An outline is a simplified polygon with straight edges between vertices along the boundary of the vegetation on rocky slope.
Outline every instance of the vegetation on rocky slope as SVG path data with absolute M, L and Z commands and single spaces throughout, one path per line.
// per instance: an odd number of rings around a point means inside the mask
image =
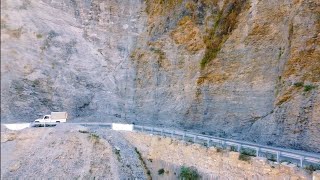
M 180 178 L 184 179 L 185 180 L 195 180 L 200 179 L 200 175 L 199 175 L 197 170 L 193 167 L 187 167 L 183 166 L 182 168 L 181 166 Z
M 205 54 L 200 63 L 202 69 L 212 60 L 216 57 L 221 48 L 223 44 L 227 39 L 228 37 L 236 27 L 238 15 L 240 14 L 243 8 L 245 8 L 246 2 L 246 0 L 228 0 L 223 7 L 218 13 L 216 16 L 214 26 L 210 29 L 209 30 L 208 35 L 204 37 L 204 41 L 206 45 L 206 49 Z

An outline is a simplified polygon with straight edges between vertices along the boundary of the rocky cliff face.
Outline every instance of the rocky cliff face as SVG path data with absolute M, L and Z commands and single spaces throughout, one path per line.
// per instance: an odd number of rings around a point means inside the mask
M 319 2 L 315 0 L 305 1 L 273 0 L 269 1 L 249 0 L 202 0 L 198 1 L 184 0 L 162 0 L 150 1 L 128 0 L 124 1 L 80 0 L 61 1 L 45 0 L 6 0 L 1 3 L 1 117 L 2 121 L 33 120 L 39 114 L 52 111 L 68 111 L 72 121 L 105 121 L 132 122 L 143 124 L 184 128 L 218 136 L 248 140 L 270 145 L 282 146 L 320 152 L 320 54 L 319 39 L 320 27 Z
M 1 17 L 2 69 L 2 118 L 8 121 L 23 120 L 32 120 L 39 114 L 64 110 L 68 111 L 73 119 L 92 121 L 112 120 L 110 118 L 125 118 L 133 106 L 132 96 L 133 78 L 134 73 L 129 56 L 137 41 L 137 37 L 145 28 L 144 24 L 146 17 L 141 11 L 144 5 L 138 1 L 125 1 L 121 2 L 113 1 L 98 1 L 94 2 L 88 1 L 21 1 L 4 1 L 1 8 L 3 12 Z

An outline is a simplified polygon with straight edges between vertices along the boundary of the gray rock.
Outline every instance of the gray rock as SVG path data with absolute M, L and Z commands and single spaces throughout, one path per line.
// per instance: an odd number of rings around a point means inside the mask
M 223 34 L 223 25 L 227 25 L 230 8 L 238 7 L 230 1 L 220 1 L 216 4 L 211 3 L 184 1 L 172 4 L 158 4 L 152 1 L 129 0 L 121 1 L 104 1 L 100 0 L 86 1 L 77 0 L 71 1 L 32 0 L 28 1 L 18 0 L 3 0 L 1 8 L 1 121 L 6 122 L 32 121 L 40 115 L 54 111 L 68 111 L 71 122 L 83 121 L 122 122 L 189 129 L 217 136 L 246 140 L 264 144 L 320 152 L 320 106 L 319 85 L 320 73 L 318 37 L 319 32 L 317 14 L 318 1 L 294 2 L 288 0 L 274 1 L 247 1 L 235 17 L 236 25 Z M 200 68 L 200 63 L 206 52 L 205 39 L 222 34 L 224 38 L 219 46 L 216 57 L 211 59 L 204 68 Z M 208 32 L 214 28 L 216 23 L 218 28 L 208 37 Z M 306 84 L 313 86 L 310 90 L 304 91 Z M 293 84 L 302 81 L 302 87 Z

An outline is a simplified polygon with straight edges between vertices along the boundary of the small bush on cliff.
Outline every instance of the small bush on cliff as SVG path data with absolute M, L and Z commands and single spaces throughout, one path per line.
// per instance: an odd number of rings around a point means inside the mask
M 142 155 L 139 150 L 135 147 L 135 152 L 137 153 L 138 157 L 144 168 L 145 169 L 147 170 L 148 179 L 152 179 L 150 170 L 148 168 L 145 161 L 144 160 L 142 156 Z
M 276 156 L 276 155 L 270 153 L 266 153 L 266 158 L 270 161 L 276 162 L 277 161 Z
M 38 34 L 35 36 L 39 39 L 43 37 L 43 35 L 42 34 Z
M 119 149 L 115 149 L 115 154 L 120 155 L 120 150 Z
M 315 88 L 317 86 L 309 85 L 305 85 L 304 87 L 304 91 L 307 92 Z
M 193 143 L 194 143 L 192 139 L 190 139 L 186 142 Z
M 208 33 L 204 38 L 204 42 L 206 46 L 205 54 L 203 58 L 200 62 L 200 66 L 203 70 L 207 64 L 211 61 L 216 58 L 223 45 L 228 38 L 236 27 L 238 20 L 239 15 L 243 9 L 245 9 L 247 6 L 246 0 L 227 0 L 224 4 L 222 10 L 218 13 L 212 28 L 210 28 Z
M 163 168 L 161 169 L 159 169 L 158 172 L 159 175 L 163 175 L 165 171 Z
M 91 133 L 89 137 L 94 143 L 98 143 L 100 138 L 97 134 Z
M 99 139 L 99 136 L 97 134 L 91 133 L 90 136 L 92 139 Z
M 115 149 L 114 152 L 116 154 L 118 162 L 119 161 L 120 162 L 121 161 L 121 157 L 120 150 L 119 149 Z
M 90 133 L 88 131 L 84 130 L 79 130 L 80 133 Z
M 315 164 L 311 164 L 306 166 L 303 168 L 311 172 L 315 171 L 320 170 L 320 165 Z
M 238 159 L 244 161 L 249 161 L 251 160 L 251 156 L 255 156 L 256 154 L 255 150 L 247 149 L 241 149 L 240 154 Z
M 298 87 L 302 87 L 304 85 L 303 82 L 297 82 L 293 84 L 295 85 L 293 86 Z
M 251 156 L 243 154 L 240 154 L 238 159 L 244 161 L 250 161 L 251 160 Z
M 216 147 L 216 151 L 219 152 L 223 152 L 223 148 L 219 147 Z
M 256 155 L 256 151 L 251 149 L 241 149 L 240 154 L 241 154 L 249 156 L 255 156 Z
M 238 150 L 236 146 L 231 146 L 230 149 L 230 151 L 237 152 Z
M 193 167 L 188 167 L 182 166 L 180 172 L 180 179 L 187 180 L 196 180 L 200 179 L 200 175 L 199 175 L 197 170 Z

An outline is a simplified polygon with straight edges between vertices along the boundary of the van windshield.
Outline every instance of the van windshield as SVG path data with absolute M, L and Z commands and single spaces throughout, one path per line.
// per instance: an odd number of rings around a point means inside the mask
M 44 119 L 49 119 L 49 117 L 47 116 L 45 116 Z

